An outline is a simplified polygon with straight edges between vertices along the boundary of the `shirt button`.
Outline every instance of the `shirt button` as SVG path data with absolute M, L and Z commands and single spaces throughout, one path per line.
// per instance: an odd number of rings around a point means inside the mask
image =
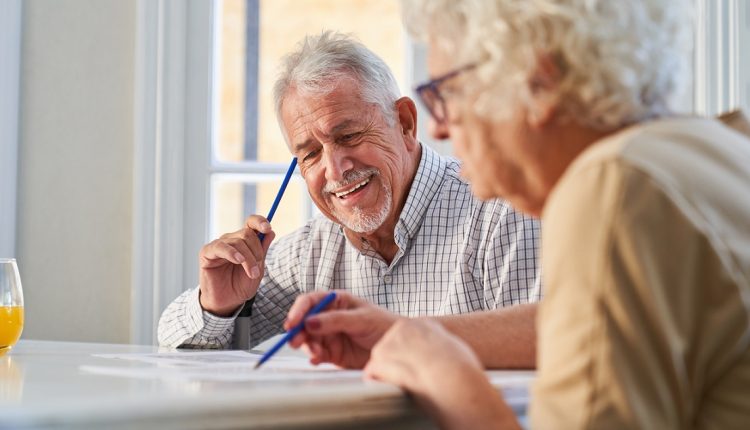
M 391 283 L 392 279 L 392 276 L 389 274 L 387 274 L 383 276 L 383 281 L 386 283 Z

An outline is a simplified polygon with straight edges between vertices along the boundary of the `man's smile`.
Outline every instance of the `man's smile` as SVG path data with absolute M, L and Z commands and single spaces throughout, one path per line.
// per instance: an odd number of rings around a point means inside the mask
M 345 198 L 352 193 L 364 187 L 369 183 L 373 176 L 370 176 L 359 182 L 349 187 L 339 191 L 334 191 L 333 194 L 337 197 L 341 199 Z

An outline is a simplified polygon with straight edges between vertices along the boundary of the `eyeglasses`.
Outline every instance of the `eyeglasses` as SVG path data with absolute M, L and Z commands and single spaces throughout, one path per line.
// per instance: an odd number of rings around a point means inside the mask
M 472 63 L 450 72 L 420 85 L 415 88 L 418 97 L 431 114 L 434 120 L 440 124 L 445 124 L 448 117 L 446 107 L 445 99 L 441 94 L 439 87 L 443 82 L 455 77 L 464 72 L 472 69 L 476 67 L 477 63 Z

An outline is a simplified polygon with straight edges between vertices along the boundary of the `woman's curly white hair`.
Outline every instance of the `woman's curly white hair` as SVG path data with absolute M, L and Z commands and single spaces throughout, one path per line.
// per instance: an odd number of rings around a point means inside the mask
M 477 61 L 476 78 L 466 91 L 477 91 L 479 95 L 475 107 L 478 114 L 488 118 L 506 118 L 513 104 L 528 101 L 530 96 L 529 83 L 541 54 L 553 59 L 561 72 L 561 78 L 556 94 L 561 112 L 579 123 L 605 130 L 664 114 L 672 110 L 670 103 L 683 89 L 687 77 L 692 31 L 690 0 L 401 0 L 406 27 L 415 37 L 435 44 L 455 62 L 456 67 Z

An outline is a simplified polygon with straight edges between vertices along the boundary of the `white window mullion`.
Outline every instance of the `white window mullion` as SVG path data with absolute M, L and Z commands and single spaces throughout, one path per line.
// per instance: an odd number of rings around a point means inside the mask
M 197 251 L 205 238 L 205 230 L 194 226 L 206 225 L 208 162 L 207 146 L 210 139 L 210 92 L 211 14 L 212 2 L 185 2 L 138 0 L 137 7 L 136 82 L 134 164 L 132 281 L 131 296 L 131 341 L 140 344 L 154 344 L 156 326 L 162 310 L 184 289 L 197 283 Z
M 737 67 L 737 86 L 739 93 L 739 98 L 738 103 L 747 111 L 750 107 L 750 55 L 746 54 L 750 51 L 750 2 L 745 0 L 741 1 L 737 1 L 737 9 L 736 13 L 738 26 L 737 31 L 737 42 L 734 55 L 738 62 Z
M 163 187 L 168 178 L 168 173 L 164 171 L 168 141 L 165 134 L 166 111 L 170 106 L 166 91 L 165 63 L 170 57 L 164 53 L 169 50 L 168 23 L 166 1 L 138 0 L 137 5 L 137 22 L 135 100 L 135 131 L 134 154 L 132 282 L 131 297 L 131 342 L 141 344 L 153 344 L 156 319 L 155 311 L 160 297 L 160 277 L 163 267 L 161 255 L 163 254 L 162 223 L 165 211 L 162 200 L 166 194 Z
M 185 118 L 185 169 L 184 180 L 185 192 L 183 206 L 183 243 L 182 284 L 171 291 L 172 297 L 162 303 L 163 308 L 183 291 L 198 285 L 198 254 L 200 249 L 206 242 L 209 223 L 211 146 L 214 138 L 214 120 L 216 99 L 214 95 L 217 51 L 215 37 L 218 15 L 216 11 L 220 6 L 220 2 L 208 1 L 189 2 L 188 12 L 187 59 L 187 94 Z
M 739 42 L 738 37 L 739 21 L 737 0 L 730 0 L 727 5 L 726 16 L 727 14 L 727 30 L 726 34 L 727 44 L 724 49 L 727 56 L 727 78 L 727 106 L 731 107 L 735 107 L 739 105 L 738 77 L 739 71 L 738 65 L 739 57 L 738 46 Z
M 696 0 L 696 29 L 694 67 L 694 96 L 696 113 L 703 115 L 714 115 L 742 106 L 747 107 L 750 103 L 750 62 L 747 55 L 740 55 L 750 49 L 750 13 L 746 0 Z
M 288 163 L 267 163 L 251 161 L 237 162 L 223 162 L 215 161 L 210 168 L 211 173 L 252 173 L 275 174 L 284 175 L 289 167 Z

